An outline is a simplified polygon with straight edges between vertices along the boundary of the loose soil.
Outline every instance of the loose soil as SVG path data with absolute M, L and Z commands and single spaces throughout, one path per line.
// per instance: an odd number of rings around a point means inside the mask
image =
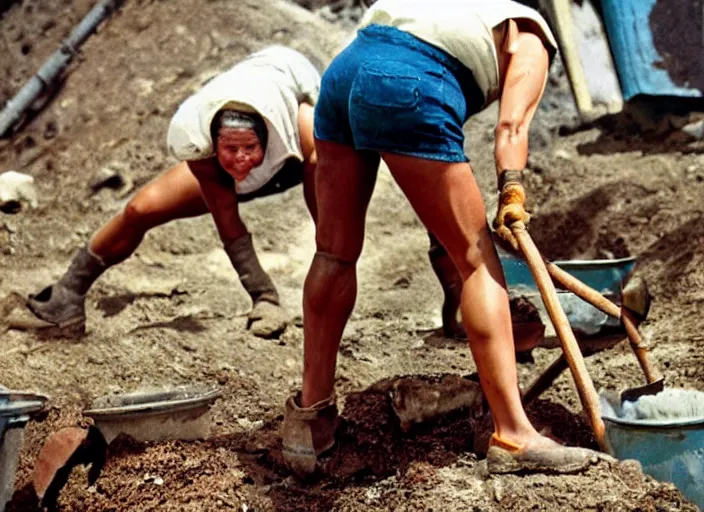
M 278 435 L 285 398 L 301 384 L 302 329 L 299 322 L 274 341 L 254 338 L 245 328 L 249 300 L 227 260 L 209 216 L 174 222 L 149 233 L 134 257 L 107 272 L 88 294 L 88 334 L 79 341 L 46 339 L 40 335 L 11 329 L 2 335 L 1 380 L 9 388 L 38 390 L 51 396 L 46 414 L 28 425 L 10 511 L 38 510 L 31 488 L 33 461 L 47 436 L 62 427 L 84 424 L 80 411 L 97 396 L 145 387 L 198 382 L 217 382 L 224 392 L 213 408 L 213 437 L 205 441 L 140 444 L 124 439 L 114 442 L 99 481 L 88 487 L 84 469 L 76 469 L 58 501 L 64 511 L 233 510 L 696 510 L 673 486 L 644 476 L 635 464 L 601 463 L 583 474 L 570 476 L 487 476 L 473 450 L 475 424 L 463 410 L 401 432 L 381 382 L 399 375 L 470 374 L 476 369 L 465 344 L 439 336 L 441 291 L 428 262 L 426 233 L 388 172 L 382 169 L 368 215 L 366 244 L 359 266 L 359 297 L 340 349 L 336 387 L 344 420 L 336 451 L 326 462 L 326 476 L 305 484 L 290 477 L 282 465 Z M 165 149 L 166 127 L 177 105 L 207 79 L 249 53 L 273 42 L 297 47 L 323 67 L 349 33 L 294 4 L 279 0 L 207 0 L 131 0 L 85 44 L 61 86 L 51 93 L 46 108 L 27 119 L 24 129 L 0 143 L 0 170 L 14 169 L 34 176 L 40 196 L 40 207 L 0 218 L 0 294 L 35 292 L 62 274 L 76 248 L 88 240 L 92 232 L 123 207 L 130 193 L 175 162 Z M 647 136 L 627 124 L 608 122 L 574 131 L 574 107 L 558 61 L 534 125 L 527 185 L 534 215 L 530 230 L 538 245 L 551 259 L 639 256 L 638 272 L 647 278 L 655 301 L 642 332 L 671 386 L 704 389 L 699 375 L 704 357 L 704 336 L 699 312 L 704 301 L 704 209 L 704 160 L 701 143 L 688 143 L 677 137 Z M 277 283 L 285 307 L 300 317 L 302 284 L 314 250 L 314 231 L 299 188 L 242 207 L 262 261 Z M 91 6 L 91 0 L 23 0 L 3 8 L 0 21 L 0 65 L 4 77 L 0 94 L 3 103 L 28 79 Z M 573 445 L 596 447 L 569 375 L 564 375 L 529 410 L 534 422 Z M 467 151 L 491 212 L 495 201 L 492 151 L 494 107 L 467 125 Z M 586 360 L 597 388 L 621 389 L 641 383 L 642 377 L 628 346 L 623 344 Z M 104 167 L 118 171 L 128 183 L 121 189 L 91 192 L 89 182 Z M 537 349 L 534 363 L 518 367 L 522 384 L 535 376 L 558 352 Z

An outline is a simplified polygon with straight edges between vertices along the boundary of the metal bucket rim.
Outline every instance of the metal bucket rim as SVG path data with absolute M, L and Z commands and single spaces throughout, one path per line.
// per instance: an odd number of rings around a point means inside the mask
M 591 260 L 581 259 L 557 260 L 551 261 L 556 265 L 563 265 L 571 267 L 574 266 L 579 266 L 583 265 L 593 267 L 598 267 L 603 266 L 607 267 L 620 264 L 635 262 L 637 258 L 633 256 L 614 259 L 597 259 Z
M 213 388 L 204 392 L 200 395 L 185 399 L 148 402 L 121 406 L 85 409 L 83 415 L 95 418 L 99 418 L 124 417 L 142 414 L 156 414 L 160 412 L 168 413 L 181 411 L 185 409 L 194 408 L 210 403 L 220 396 L 221 392 L 220 388 Z
M 27 401 L 23 402 L 16 402 L 4 404 L 0 404 L 0 418 L 5 417 L 12 417 L 19 416 L 40 411 L 44 407 L 44 402 L 38 402 Z
M 665 420 L 628 420 L 626 419 L 602 416 L 602 419 L 607 423 L 612 423 L 620 426 L 624 426 L 636 429 L 645 427 L 652 428 L 659 428 L 665 430 L 687 427 L 692 427 L 700 425 L 704 426 L 704 417 L 682 420 L 683 419 Z
M 29 392 L 22 392 L 3 389 L 0 392 L 0 417 L 13 417 L 38 412 L 43 408 L 48 399 L 47 396 Z

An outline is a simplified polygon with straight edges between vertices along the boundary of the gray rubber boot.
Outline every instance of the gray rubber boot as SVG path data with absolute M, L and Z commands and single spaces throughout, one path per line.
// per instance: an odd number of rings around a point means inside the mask
M 85 295 L 93 283 L 107 268 L 103 261 L 85 246 L 76 255 L 68 269 L 57 283 L 48 286 L 35 295 L 30 295 L 27 301 L 27 308 L 40 319 L 60 327 L 85 326 Z
M 248 318 L 247 327 L 256 336 L 269 339 L 278 338 L 285 330 L 289 322 L 289 317 L 286 311 L 281 307 L 277 290 L 271 278 L 262 268 L 254 249 L 251 234 L 247 233 L 237 239 L 224 243 L 224 249 L 237 273 L 243 286 L 252 299 L 253 308 Z

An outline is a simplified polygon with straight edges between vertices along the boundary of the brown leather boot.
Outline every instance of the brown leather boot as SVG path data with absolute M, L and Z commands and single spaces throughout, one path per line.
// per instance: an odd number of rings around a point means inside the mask
M 313 474 L 318 466 L 318 457 L 333 447 L 335 442 L 334 435 L 338 422 L 338 413 L 335 394 L 328 398 L 306 408 L 300 407 L 300 393 L 296 393 L 287 399 L 284 422 L 282 429 L 283 455 L 284 460 L 291 471 L 301 477 Z

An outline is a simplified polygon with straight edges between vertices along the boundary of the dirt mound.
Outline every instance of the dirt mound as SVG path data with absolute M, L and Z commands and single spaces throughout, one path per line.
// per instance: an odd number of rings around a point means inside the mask
M 467 419 L 467 411 L 460 410 L 419 426 L 402 435 L 383 381 L 361 392 L 348 393 L 343 413 L 344 422 L 338 434 L 338 447 L 324 462 L 326 476 L 302 484 L 288 477 L 282 461 L 277 439 L 281 418 L 277 417 L 246 432 L 216 436 L 206 442 L 186 443 L 174 442 L 146 445 L 135 444 L 126 439 L 119 439 L 111 446 L 102 475 L 93 487 L 86 489 L 86 470 L 75 470 L 61 498 L 62 509 L 75 511 L 100 510 L 240 510 L 244 509 L 289 511 L 304 510 L 386 510 L 448 507 L 477 510 L 698 510 L 685 502 L 673 486 L 656 483 L 643 475 L 638 464 L 601 462 L 579 475 L 559 476 L 542 475 L 489 477 L 483 463 L 472 454 L 473 426 Z M 556 404 L 539 402 L 531 416 L 564 421 L 562 433 L 572 443 L 589 432 L 584 425 L 570 420 L 571 414 Z M 37 511 L 30 489 L 26 487 L 17 493 L 10 510 Z M 569 433 L 568 423 L 578 427 Z
M 88 489 L 83 472 L 76 471 L 60 499 L 61 510 L 245 510 L 393 510 L 397 509 L 552 510 L 691 510 L 671 485 L 654 482 L 629 465 L 600 465 L 579 476 L 486 477 L 472 451 L 475 429 L 466 412 L 456 412 L 403 434 L 396 424 L 386 394 L 373 384 L 397 375 L 476 371 L 465 345 L 437 336 L 442 293 L 427 262 L 427 234 L 387 172 L 381 172 L 369 213 L 365 249 L 359 267 L 359 299 L 341 346 L 336 383 L 346 421 L 326 478 L 303 486 L 290 478 L 281 465 L 277 431 L 287 394 L 300 385 L 302 329 L 291 326 L 278 343 L 254 338 L 244 329 L 249 301 L 223 251 L 209 217 L 179 221 L 150 232 L 134 258 L 107 272 L 88 295 L 88 335 L 79 343 L 43 340 L 27 332 L 7 331 L 2 336 L 1 383 L 12 388 L 34 388 L 52 396 L 46 418 L 28 425 L 12 510 L 33 510 L 30 482 L 33 458 L 50 432 L 81 421 L 80 410 L 98 395 L 142 387 L 217 381 L 224 393 L 213 409 L 214 437 L 206 442 L 135 445 L 125 441 L 114 446 L 101 479 Z M 165 129 L 177 105 L 204 81 L 252 51 L 272 43 L 290 44 L 323 65 L 348 33 L 292 3 L 276 0 L 214 0 L 195 4 L 188 0 L 130 0 L 83 48 L 83 52 L 48 107 L 30 120 L 23 131 L 0 144 L 0 167 L 32 174 L 38 185 L 41 206 L 12 216 L 0 214 L 0 294 L 33 292 L 62 273 L 73 251 L 124 204 L 129 193 L 174 162 L 165 148 Z M 573 124 L 574 108 L 558 62 L 534 124 L 529 192 L 535 208 L 531 231 L 539 245 L 551 258 L 640 255 L 639 271 L 647 276 L 656 299 L 644 333 L 671 385 L 703 388 L 698 376 L 704 356 L 702 321 L 697 313 L 702 301 L 701 228 L 704 161 L 696 144 L 675 147 L 595 128 L 560 136 L 559 126 Z M 313 229 L 299 188 L 247 204 L 242 210 L 265 266 L 277 283 L 285 307 L 300 315 L 301 288 L 314 248 Z M 5 10 L 0 21 L 0 63 L 7 76 L 0 94 L 6 99 L 27 79 L 89 8 L 90 1 L 24 0 Z M 532 419 L 572 444 L 595 447 L 569 378 L 564 375 L 530 411 Z M 467 126 L 467 150 L 491 211 L 496 189 L 492 157 L 494 108 Z M 623 345 L 587 360 L 597 387 L 624 388 L 642 379 L 628 348 Z M 127 185 L 93 193 L 88 184 L 105 167 L 121 173 Z M 535 375 L 556 353 L 538 349 L 535 364 L 519 367 L 522 383 Z

